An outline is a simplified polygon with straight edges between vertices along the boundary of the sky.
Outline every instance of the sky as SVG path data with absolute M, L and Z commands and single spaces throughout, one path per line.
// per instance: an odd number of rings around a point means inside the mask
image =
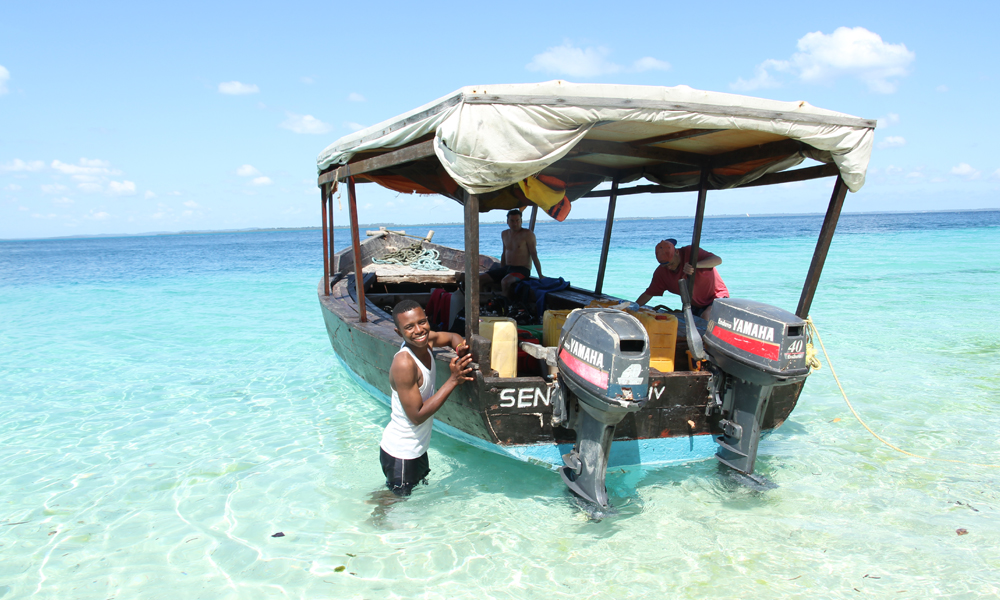
M 334 140 L 470 85 L 564 80 L 574 82 L 693 87 L 810 104 L 880 122 L 865 188 L 847 198 L 845 212 L 1000 209 L 1000 150 L 1000 117 L 997 113 L 1000 4 L 989 2 L 686 3 L 636 0 L 628 3 L 280 2 L 12 2 L 0 3 L 0 239 L 309 226 L 321 224 L 315 157 Z M 708 215 L 824 212 L 832 183 L 830 179 L 708 194 Z M 359 186 L 359 222 L 404 224 L 461 222 L 461 206 L 441 198 L 401 195 L 370 184 Z M 619 199 L 617 216 L 690 216 L 695 211 L 693 193 Z M 607 199 L 585 199 L 574 203 L 572 218 L 604 218 Z M 338 225 L 348 221 L 346 196 L 333 217 Z M 499 213 L 481 219 L 502 221 Z

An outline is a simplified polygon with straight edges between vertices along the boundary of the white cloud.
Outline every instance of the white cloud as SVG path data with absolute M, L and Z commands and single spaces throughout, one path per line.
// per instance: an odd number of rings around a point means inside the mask
M 254 94 L 259 92 L 259 87 L 255 84 L 245 84 L 238 81 L 222 82 L 218 86 L 219 93 L 230 95 L 239 95 Z
M 301 82 L 308 85 L 315 83 L 315 82 L 314 78 L 305 76 L 304 76 L 300 78 Z
M 949 91 L 949 88 L 945 85 L 939 85 L 934 89 L 938 92 L 944 93 Z
M 905 139 L 901 136 L 888 136 L 876 145 L 880 148 L 884 149 L 891 148 L 903 147 L 906 143 Z
M 82 191 L 89 193 L 101 192 L 104 188 L 98 183 L 89 182 L 86 182 L 78 184 L 78 188 Z
M 193 211 L 189 210 L 186 210 L 181 213 L 182 218 L 183 217 L 189 217 L 193 215 Z
M 359 131 L 366 128 L 366 126 L 355 122 L 344 122 L 344 126 L 353 131 Z
M 900 118 L 898 114 L 894 113 L 890 113 L 885 116 L 877 118 L 877 127 L 884 130 L 885 129 L 900 122 Z
M 151 199 L 156 197 L 156 194 L 150 190 L 147 190 L 144 195 L 145 200 L 146 199 Z
M 109 183 L 108 188 L 109 193 L 116 195 L 134 195 L 136 192 L 135 182 L 124 180 L 122 182 L 112 181 Z
M 236 170 L 237 175 L 247 177 L 255 176 L 256 175 L 260 175 L 260 173 L 253 165 L 245 164 L 240 167 Z
M 53 203 L 57 205 L 70 205 L 74 203 L 74 200 L 70 198 L 64 196 L 64 197 L 53 199 Z
M 362 95 L 358 93 L 353 92 L 348 95 L 348 100 L 354 102 L 365 102 L 366 98 Z
M 44 166 L 44 161 L 24 161 L 20 159 L 15 159 L 7 164 L 0 165 L 0 171 L 11 172 L 29 171 L 32 172 L 41 170 Z
M 740 78 L 729 86 L 736 91 L 747 91 L 780 87 L 782 85 L 782 81 L 772 75 L 771 71 L 786 72 L 790 70 L 791 64 L 787 61 L 769 59 L 755 67 L 755 75 L 749 80 L 744 80 Z
M 265 176 L 259 176 L 250 181 L 254 186 L 271 185 L 272 181 L 269 177 Z
M 69 189 L 65 186 L 60 184 L 44 184 L 40 186 L 42 192 L 46 194 L 58 194 L 63 192 Z
M 184 202 L 183 205 L 190 208 L 198 208 L 200 205 L 194 201 L 190 200 Z
M 13 184 L 8 184 L 4 189 L 8 191 L 18 191 L 22 189 L 20 185 L 15 184 L 11 183 Z
M 577 48 L 567 41 L 561 46 L 549 48 L 544 52 L 535 55 L 530 63 L 525 67 L 530 71 L 539 71 L 555 73 L 578 77 L 591 77 L 619 72 L 623 68 L 605 58 L 610 54 L 610 50 L 604 47 Z
M 321 121 L 310 115 L 299 115 L 292 113 L 287 113 L 288 118 L 279 125 L 283 128 L 288 129 L 296 133 L 305 134 L 322 134 L 331 131 L 331 126 Z
M 788 60 L 767 60 L 756 68 L 755 76 L 748 81 L 739 78 L 731 87 L 738 90 L 750 90 L 765 87 L 778 87 L 783 82 L 771 72 L 786 72 L 796 75 L 802 82 L 828 84 L 843 76 L 855 77 L 866 83 L 870 90 L 877 93 L 893 93 L 896 89 L 896 80 L 908 74 L 916 55 L 903 44 L 891 44 L 884 42 L 879 35 L 861 27 L 850 28 L 840 27 L 830 35 L 818 31 L 807 34 L 798 40 L 797 47 L 799 51 Z
M 968 179 L 974 179 L 979 178 L 980 172 L 967 163 L 960 163 L 960 164 L 952 168 L 950 172 L 951 174 L 964 177 Z
M 0 95 L 6 94 L 8 91 L 6 84 L 9 79 L 10 75 L 8 70 L 0 64 Z
M 110 163 L 97 159 L 91 159 L 81 158 L 78 165 L 64 163 L 58 160 L 54 160 L 51 164 L 52 168 L 63 173 L 71 176 L 80 181 L 94 181 L 98 176 L 105 175 L 115 175 L 120 174 L 120 171 L 110 169 Z
M 112 216 L 108 213 L 103 211 L 94 212 L 96 211 L 91 210 L 88 215 L 84 215 L 84 218 L 92 220 L 105 220 Z
M 993 178 L 1000 178 L 1000 168 L 997 169 L 997 170 L 992 173 L 990 177 Z
M 665 71 L 670 69 L 671 65 L 667 62 L 651 57 L 644 57 L 634 62 L 633 64 L 632 71 L 641 72 L 655 70 Z

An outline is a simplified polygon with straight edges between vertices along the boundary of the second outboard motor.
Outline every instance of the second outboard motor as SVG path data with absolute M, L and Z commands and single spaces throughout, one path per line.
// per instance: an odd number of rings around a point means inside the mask
M 712 315 L 704 340 L 709 361 L 720 371 L 715 378 L 716 408 L 720 409 L 723 417 L 719 423 L 724 433 L 716 439 L 720 447 L 716 456 L 720 462 L 746 475 L 752 476 L 763 418 L 774 388 L 797 383 L 805 379 L 810 371 L 805 359 L 807 338 L 806 322 L 792 313 L 763 303 L 737 299 L 716 299 L 713 304 Z
M 619 310 L 600 308 L 576 310 L 569 315 L 562 329 L 556 352 L 556 362 L 567 405 L 571 407 L 568 427 L 575 430 L 577 438 L 572 451 L 563 456 L 564 467 L 560 471 L 565 484 L 577 495 L 604 508 L 608 507 L 605 476 L 615 426 L 629 413 L 638 411 L 648 400 L 649 354 L 649 340 L 645 329 L 637 319 Z

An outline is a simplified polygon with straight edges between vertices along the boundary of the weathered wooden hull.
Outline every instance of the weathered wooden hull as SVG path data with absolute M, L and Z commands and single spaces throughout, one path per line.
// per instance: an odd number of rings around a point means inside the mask
M 477 369 L 474 380 L 457 388 L 435 416 L 435 428 L 444 434 L 483 449 L 553 468 L 561 466 L 561 456 L 570 450 L 575 440 L 574 431 L 551 425 L 551 384 L 541 377 L 501 378 L 485 377 Z M 717 449 L 713 434 L 718 432 L 715 419 L 706 417 L 705 409 L 709 399 L 709 373 L 681 371 L 675 373 L 650 375 L 651 399 L 641 411 L 627 416 L 617 427 L 608 466 L 645 465 L 680 463 L 711 457 Z M 401 339 L 395 332 L 390 316 L 369 302 L 367 323 L 359 323 L 357 307 L 351 292 L 354 275 L 349 274 L 333 284 L 330 296 L 319 294 L 324 322 L 334 350 L 345 368 L 365 390 L 386 403 L 391 395 L 388 373 L 393 357 L 400 347 Z M 778 427 L 793 410 L 803 383 L 777 388 L 762 423 L 765 431 Z M 449 375 L 448 362 L 454 354 L 446 349 L 434 353 L 437 361 L 438 385 L 442 385 Z

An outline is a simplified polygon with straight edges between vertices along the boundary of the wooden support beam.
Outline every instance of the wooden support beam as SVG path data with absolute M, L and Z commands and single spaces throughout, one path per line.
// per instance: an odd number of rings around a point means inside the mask
M 333 232 L 331 228 L 328 235 L 327 215 L 327 201 L 326 186 L 320 184 L 321 198 L 322 238 L 323 251 L 324 295 L 330 296 L 330 267 L 331 263 L 330 258 L 330 244 L 327 236 Z
M 789 170 L 765 175 L 758 179 L 740 186 L 742 188 L 777 184 L 808 180 L 827 177 L 837 176 L 839 171 L 835 164 L 826 164 L 806 168 Z M 697 191 L 699 186 L 688 186 L 680 188 L 670 188 L 655 184 L 639 185 L 619 190 L 618 196 L 652 193 L 672 193 Z M 594 198 L 610 196 L 611 192 L 607 190 L 597 190 L 584 194 L 584 198 Z M 709 189 L 716 189 L 710 185 Z
M 530 217 L 529 230 L 534 232 L 536 221 L 539 206 L 534 204 L 533 203 Z
M 698 190 L 696 213 L 691 248 L 691 255 L 690 264 L 696 270 L 688 277 L 689 283 L 689 292 L 693 302 L 696 278 L 697 274 L 697 267 L 700 244 L 700 240 L 703 224 L 706 205 L 707 193 L 709 186 L 708 181 L 710 170 L 706 167 L 701 174 Z
M 336 184 L 326 186 L 327 192 L 326 196 L 328 205 L 329 225 L 329 263 L 332 269 L 334 262 L 334 257 L 336 252 L 335 248 L 334 231 L 334 215 L 333 198 L 336 188 Z
M 464 246 L 465 264 L 465 305 L 466 325 L 465 336 L 471 347 L 472 336 L 479 334 L 479 297 L 480 293 L 479 278 L 479 199 L 478 195 L 465 193 L 464 214 L 465 242 Z M 474 357 L 475 361 L 479 362 L 479 357 Z
M 555 162 L 544 171 L 548 174 L 548 169 L 559 169 L 574 172 L 586 173 L 592 175 L 596 174 L 611 179 L 622 177 L 627 173 L 639 170 L 632 168 L 625 170 L 596 165 L 580 161 L 575 161 L 571 155 Z
M 414 161 L 434 155 L 433 139 L 422 142 L 367 159 L 363 159 L 337 168 L 319 176 L 319 185 L 341 180 L 350 176 L 362 174 Z
M 613 181 L 610 195 L 604 235 L 595 290 L 598 295 L 602 293 L 604 278 L 606 270 L 608 256 L 614 219 L 619 182 L 617 179 Z
M 591 140 L 583 139 L 573 148 L 573 152 L 580 154 L 600 154 L 653 160 L 690 166 L 701 167 L 708 163 L 708 157 L 688 152 L 652 147 L 637 147 L 632 144 L 608 141 Z
M 738 164 L 753 160 L 784 157 L 796 153 L 801 147 L 802 143 L 795 140 L 787 139 L 774 142 L 766 143 L 712 156 L 711 161 L 711 167 L 715 168 Z
M 835 183 L 830 202 L 821 230 L 796 312 L 797 316 L 804 319 L 808 317 L 811 305 L 839 218 L 847 192 L 847 187 L 842 178 L 838 177 Z
M 837 166 L 831 163 L 799 169 L 793 169 L 765 175 L 754 181 L 739 187 L 751 187 L 784 183 L 788 183 L 835 176 L 839 175 L 839 170 Z
M 349 206 L 351 229 L 352 243 L 355 267 L 355 278 L 359 318 L 359 322 L 363 323 L 367 322 L 367 315 L 365 299 L 364 280 L 359 236 L 360 234 L 358 221 L 356 195 L 354 177 L 348 177 Z
M 725 130 L 719 129 L 690 129 L 642 139 L 631 142 L 629 144 L 636 147 L 668 142 L 678 141 L 711 134 Z

